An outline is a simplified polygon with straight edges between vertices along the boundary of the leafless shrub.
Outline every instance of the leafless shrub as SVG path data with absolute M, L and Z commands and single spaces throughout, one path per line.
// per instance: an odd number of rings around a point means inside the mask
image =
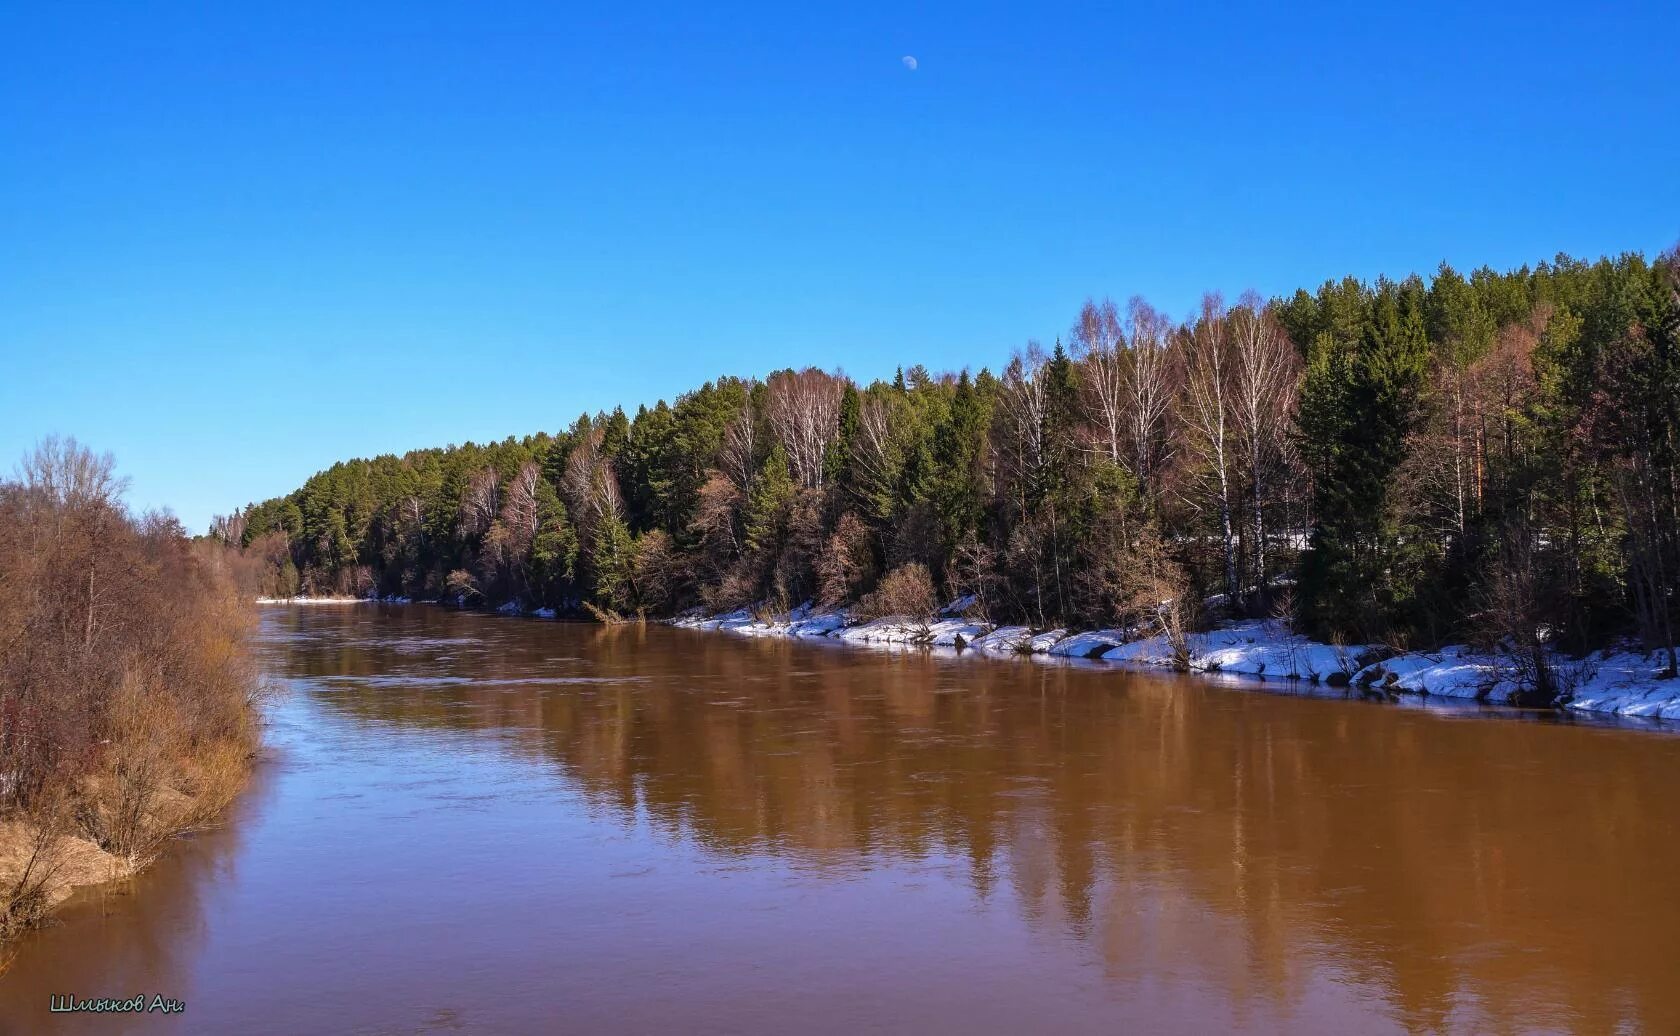
M 1172 653 L 1175 669 L 1189 670 L 1192 660 L 1188 638 L 1198 618 L 1196 604 L 1182 566 L 1171 556 L 1164 541 L 1153 528 L 1145 527 L 1136 535 L 1124 578 L 1122 599 L 1128 623 L 1141 631 L 1158 633 L 1164 637 Z
M 933 580 L 926 566 L 918 562 L 911 562 L 894 569 L 885 576 L 875 591 L 863 597 L 854 609 L 854 616 L 864 621 L 891 616 L 900 616 L 925 624 L 937 607 Z
M 50 799 L 40 802 L 26 823 L 14 822 L 10 829 L 15 839 L 9 847 L 12 852 L 9 880 L 0 885 L 0 941 L 39 922 L 50 908 L 52 893 L 65 860 L 64 836 L 68 826 L 68 811 L 62 794 L 54 794 Z
M 957 547 L 948 570 L 949 589 L 953 598 L 972 597 L 974 602 L 965 610 L 965 616 L 989 622 L 991 620 L 992 606 L 999 592 L 1002 580 L 998 571 L 995 552 L 970 533 Z
M 1519 523 L 1513 523 L 1502 537 L 1500 553 L 1474 600 L 1478 640 L 1499 659 L 1509 680 L 1516 688 L 1515 703 L 1550 707 L 1557 699 L 1561 689 L 1545 643 L 1545 608 L 1541 588 L 1543 584 L 1531 533 Z
M 719 582 L 701 592 L 702 603 L 710 610 L 716 612 L 729 611 L 743 607 L 753 602 L 760 580 L 750 567 L 738 566 L 724 574 Z

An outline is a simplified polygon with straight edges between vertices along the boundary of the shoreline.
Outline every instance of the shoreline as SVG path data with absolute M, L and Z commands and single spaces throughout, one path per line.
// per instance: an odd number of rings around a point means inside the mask
M 843 610 L 815 611 L 804 607 L 764 622 L 745 609 L 719 614 L 690 614 L 666 621 L 674 627 L 745 635 L 834 640 L 857 645 L 909 645 L 1038 660 L 1079 659 L 1123 669 L 1179 672 L 1185 675 L 1247 678 L 1262 682 L 1278 680 L 1356 689 L 1393 696 L 1405 695 L 1520 708 L 1510 700 L 1520 690 L 1514 656 L 1477 651 L 1463 644 L 1433 650 L 1396 653 L 1379 645 L 1335 645 L 1314 641 L 1289 631 L 1279 620 L 1236 620 L 1189 636 L 1189 670 L 1179 669 L 1164 636 L 1137 637 L 1116 629 L 1076 631 L 995 625 L 952 615 L 949 606 L 940 617 L 922 623 L 897 616 L 852 624 Z M 1667 723 L 1680 721 L 1680 679 L 1661 679 L 1659 656 L 1634 649 L 1605 649 L 1579 659 L 1558 655 L 1550 659 L 1563 693 L 1549 708 L 1572 714 L 1622 717 Z
M 694 612 L 656 621 L 675 628 L 800 639 L 818 639 L 864 646 L 909 646 L 978 653 L 991 657 L 1024 657 L 1042 661 L 1076 659 L 1127 669 L 1353 688 L 1397 698 L 1401 695 L 1521 709 L 1510 698 L 1520 690 L 1514 656 L 1477 651 L 1465 644 L 1399 653 L 1375 644 L 1334 645 L 1293 634 L 1280 620 L 1234 620 L 1189 636 L 1189 670 L 1179 670 L 1164 636 L 1135 637 L 1119 629 L 1078 630 L 1001 626 L 956 615 L 967 603 L 955 602 L 924 623 L 898 616 L 853 623 L 845 609 L 815 609 L 807 605 L 764 621 L 747 608 L 721 613 Z M 1658 655 L 1631 648 L 1607 648 L 1580 658 L 1556 655 L 1550 659 L 1563 694 L 1548 708 L 1569 714 L 1680 723 L 1680 679 L 1661 679 Z M 450 604 L 402 597 L 257 599 L 259 605 Z M 529 610 L 511 602 L 474 611 L 554 620 L 553 609 Z
M 54 835 L 28 820 L 16 819 L 0 823 L 0 885 L 29 900 L 26 910 L 0 931 L 0 976 L 4 972 L 17 937 L 48 923 L 65 903 L 80 892 L 136 878 L 167 853 L 178 839 L 222 823 L 228 812 L 249 787 L 256 763 L 255 754 L 241 764 L 235 782 L 207 786 L 194 796 L 172 786 L 160 789 L 151 808 L 155 827 L 148 833 L 145 845 L 127 853 L 105 848 L 84 834 L 63 830 Z

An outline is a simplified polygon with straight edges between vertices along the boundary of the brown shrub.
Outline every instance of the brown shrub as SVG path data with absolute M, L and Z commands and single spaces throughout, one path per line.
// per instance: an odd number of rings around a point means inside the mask
M 900 616 L 923 622 L 931 617 L 937 607 L 934 584 L 927 567 L 919 562 L 910 562 L 892 570 L 881 581 L 876 590 L 860 599 L 853 611 L 854 617 L 864 621 L 891 616 Z
M 819 583 L 818 602 L 827 606 L 834 606 L 856 598 L 858 589 L 875 574 L 870 532 L 860 519 L 849 513 L 842 516 L 817 561 L 816 570 Z

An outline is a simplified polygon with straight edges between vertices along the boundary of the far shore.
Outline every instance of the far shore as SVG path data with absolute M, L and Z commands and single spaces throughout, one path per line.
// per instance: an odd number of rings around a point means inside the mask
M 925 648 L 1052 661 L 1079 659 L 1130 668 L 1257 680 L 1283 680 L 1354 688 L 1372 695 L 1434 697 L 1512 707 L 1521 690 L 1522 667 L 1514 656 L 1454 644 L 1427 651 L 1396 651 L 1376 644 L 1336 645 L 1303 638 L 1278 620 L 1237 620 L 1188 636 L 1188 660 L 1180 659 L 1164 637 L 1114 629 L 1094 630 L 998 625 L 961 615 L 965 602 L 958 601 L 925 620 L 899 616 L 855 622 L 845 609 L 816 609 L 808 605 L 777 615 L 753 608 L 713 614 L 696 609 L 662 622 L 675 627 L 746 635 L 831 640 L 857 645 Z M 1571 712 L 1667 721 L 1680 720 L 1680 680 L 1662 677 L 1660 655 L 1622 646 L 1581 657 L 1553 656 L 1550 662 L 1561 692 L 1553 707 Z M 392 597 L 257 598 L 260 605 L 436 604 L 461 608 L 463 602 Z M 486 611 L 553 620 L 553 609 L 527 609 L 510 602 Z

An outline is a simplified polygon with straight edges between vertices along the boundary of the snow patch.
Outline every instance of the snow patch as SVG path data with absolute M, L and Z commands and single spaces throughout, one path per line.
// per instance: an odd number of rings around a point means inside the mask
M 1564 705 L 1571 710 L 1671 720 L 1680 720 L 1680 679 L 1664 676 L 1666 658 L 1663 654 L 1633 651 L 1605 652 L 1596 658 L 1582 660 L 1561 674 L 1559 681 L 1572 690 L 1572 696 Z
M 1128 639 L 1124 631 L 1112 629 L 1076 633 L 1063 638 L 1050 647 L 1048 653 L 1054 656 L 1091 659 L 1098 658 L 1108 651 L 1125 644 Z
M 1284 624 L 1273 620 L 1236 622 L 1209 632 L 1188 634 L 1189 667 L 1195 671 L 1333 682 L 1350 679 L 1360 667 L 1360 659 L 1375 649 L 1371 645 L 1337 646 L 1320 643 L 1291 632 Z M 1136 665 L 1173 667 L 1178 661 L 1165 635 L 1158 635 L 1120 645 L 1102 655 L 1103 660 Z
M 1366 667 L 1356 676 L 1356 682 L 1395 692 L 1465 699 L 1484 699 L 1505 703 L 1516 688 L 1503 677 L 1498 658 L 1456 644 L 1434 652 L 1411 652 Z

